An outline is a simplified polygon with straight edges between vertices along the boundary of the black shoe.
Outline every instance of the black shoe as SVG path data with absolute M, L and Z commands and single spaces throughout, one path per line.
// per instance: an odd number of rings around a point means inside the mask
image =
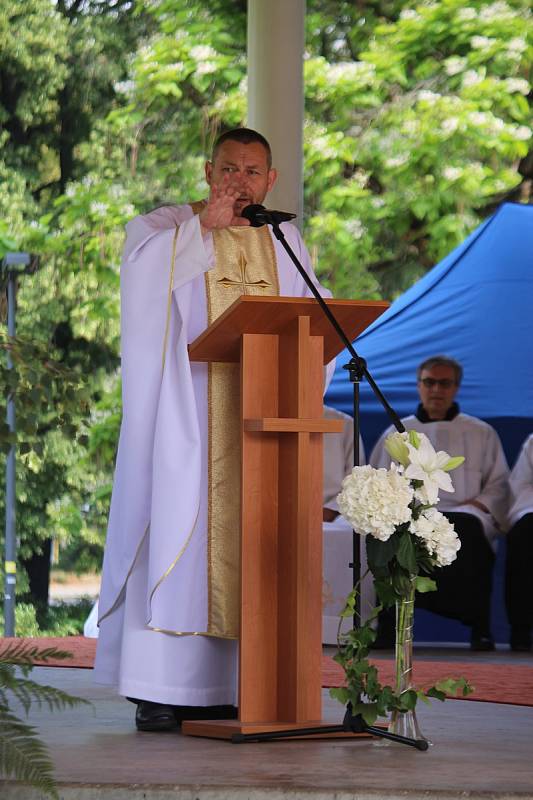
M 510 643 L 511 650 L 518 652 L 530 652 L 532 648 L 532 643 L 531 628 L 520 628 L 515 626 L 511 628 Z
M 473 628 L 471 636 L 470 649 L 473 651 L 493 651 L 495 648 L 495 644 L 490 632 L 485 632 L 481 633 L 477 630 Z
M 137 702 L 137 708 L 135 718 L 136 726 L 138 731 L 165 731 L 176 730 L 178 726 L 173 706 L 154 702 L 141 700 Z
M 238 709 L 232 705 L 214 705 L 212 706 L 173 706 L 174 719 L 179 725 L 182 721 L 189 720 L 204 720 L 227 719 L 238 719 Z

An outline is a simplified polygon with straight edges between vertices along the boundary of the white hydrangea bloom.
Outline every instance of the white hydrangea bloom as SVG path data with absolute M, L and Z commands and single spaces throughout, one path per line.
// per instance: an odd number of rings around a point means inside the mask
M 406 523 L 411 519 L 411 509 L 409 505 L 413 498 L 413 491 L 408 480 L 393 467 L 389 471 L 383 468 L 375 469 L 367 465 L 360 467 L 354 467 L 351 473 L 343 480 L 341 493 L 337 497 L 338 506 L 341 513 L 354 529 L 362 534 L 369 534 L 382 541 L 387 541 L 399 525 Z
M 459 538 L 453 526 L 445 515 L 435 509 L 431 508 L 424 511 L 417 520 L 411 522 L 410 529 L 413 534 L 422 539 L 430 555 L 435 557 L 438 566 L 449 566 L 456 558 L 461 545 Z

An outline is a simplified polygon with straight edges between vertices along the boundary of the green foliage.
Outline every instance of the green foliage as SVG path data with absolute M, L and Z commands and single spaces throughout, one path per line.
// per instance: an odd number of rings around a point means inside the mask
M 15 628 L 17 637 L 29 637 L 33 638 L 46 637 L 62 637 L 82 635 L 85 622 L 93 606 L 93 600 L 89 598 L 82 598 L 75 602 L 56 602 L 48 608 L 41 627 L 37 620 L 35 607 L 31 603 L 17 602 L 15 610 Z M 3 609 L 0 609 L 0 630 L 3 630 Z
M 426 702 L 430 699 L 445 700 L 446 696 L 467 696 L 475 690 L 464 678 L 446 678 L 427 688 L 418 688 L 412 687 L 405 691 L 380 683 L 377 668 L 369 661 L 369 652 L 376 638 L 374 627 L 375 618 L 383 606 L 379 606 L 373 610 L 366 621 L 346 633 L 341 634 L 341 623 L 344 618 L 353 616 L 360 587 L 356 587 L 348 596 L 342 613 L 338 631 L 338 651 L 333 659 L 343 668 L 345 675 L 345 685 L 330 689 L 330 696 L 344 705 L 350 704 L 354 715 L 361 715 L 367 725 L 373 725 L 378 718 L 386 717 L 394 711 L 403 713 L 414 709 L 419 699 Z M 385 594 L 387 603 L 395 596 L 381 592 L 380 596 Z
M 53 711 L 71 708 L 81 704 L 90 705 L 86 700 L 74 697 L 58 689 L 37 683 L 27 677 L 35 661 L 47 661 L 51 659 L 68 659 L 71 654 L 54 648 L 41 648 L 23 643 L 14 643 L 3 647 L 0 651 L 0 775 L 6 778 L 12 777 L 18 780 L 35 786 L 53 798 L 58 798 L 51 760 L 45 746 L 39 739 L 35 728 L 15 714 L 11 707 L 14 702 L 20 705 L 27 716 L 32 705 L 44 706 Z
M 366 297 L 398 295 L 455 246 L 504 198 L 528 201 L 531 165 L 527 158 L 531 139 L 530 85 L 532 19 L 528 3 L 473 1 L 466 7 L 461 0 L 444 0 L 438 3 L 396 4 L 384 21 L 371 26 L 366 39 L 358 32 L 356 52 L 346 22 L 348 11 L 344 3 L 337 55 L 331 46 L 316 55 L 310 52 L 305 67 L 307 113 L 306 140 L 306 194 L 310 240 L 315 245 L 323 274 L 338 293 Z M 324 35 L 335 39 L 337 30 L 333 22 Z

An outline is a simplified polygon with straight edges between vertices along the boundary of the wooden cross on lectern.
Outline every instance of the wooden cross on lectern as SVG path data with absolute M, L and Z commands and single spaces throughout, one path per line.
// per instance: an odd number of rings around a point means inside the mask
M 242 294 L 248 295 L 247 288 L 266 288 L 271 286 L 271 284 L 265 280 L 253 281 L 247 281 L 246 276 L 246 272 L 248 264 L 242 251 L 239 256 L 238 266 L 240 273 L 240 280 L 233 280 L 230 278 L 224 277 L 217 282 L 226 287 L 241 286 L 242 290 Z

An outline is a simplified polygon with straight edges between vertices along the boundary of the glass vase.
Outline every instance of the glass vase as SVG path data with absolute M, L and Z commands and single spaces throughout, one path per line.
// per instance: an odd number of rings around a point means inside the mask
M 415 579 L 412 578 L 408 595 L 396 603 L 395 673 L 396 692 L 400 694 L 413 687 L 412 674 L 413 634 L 414 620 L 415 588 Z M 428 741 L 421 732 L 415 710 L 411 710 L 404 712 L 393 710 L 389 727 L 389 732 L 416 740 L 423 740 Z

